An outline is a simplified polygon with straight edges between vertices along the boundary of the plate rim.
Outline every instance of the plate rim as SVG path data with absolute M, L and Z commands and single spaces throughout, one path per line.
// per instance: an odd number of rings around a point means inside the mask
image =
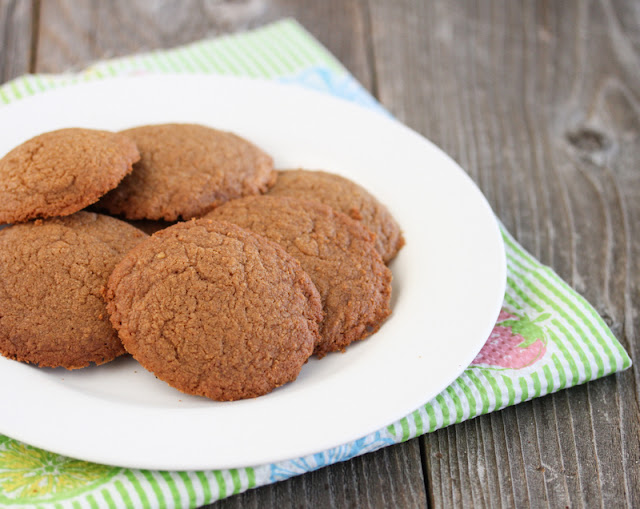
M 499 244 L 499 250 L 502 260 L 498 263 L 501 267 L 496 295 L 501 294 L 494 306 L 495 314 L 490 322 L 488 318 L 484 338 L 488 337 L 498 315 L 506 285 L 506 258 L 503 241 L 498 223 L 486 198 L 466 172 L 446 153 L 432 142 L 396 120 L 343 99 L 324 93 L 303 88 L 298 85 L 257 78 L 245 78 L 201 74 L 196 75 L 167 75 L 110 77 L 98 81 L 82 82 L 40 93 L 1 107 L 0 114 L 14 108 L 18 109 L 28 102 L 67 93 L 72 89 L 79 87 L 103 87 L 116 82 L 143 84 L 160 79 L 168 81 L 175 80 L 184 83 L 201 81 L 252 84 L 251 86 L 273 88 L 286 88 L 311 97 L 322 98 L 321 101 L 338 102 L 342 108 L 351 109 L 371 118 L 382 119 L 391 126 L 408 136 L 418 139 L 420 143 L 426 143 L 431 151 L 435 151 L 438 157 L 449 162 L 459 172 L 459 176 L 474 193 L 484 207 L 493 216 L 493 240 Z M 234 468 L 280 461 L 303 456 L 335 447 L 367 435 L 403 417 L 423 404 L 446 388 L 464 371 L 483 345 L 484 340 L 474 352 L 468 352 L 464 355 L 461 369 L 440 381 L 438 390 L 433 394 L 425 397 L 423 401 L 389 420 L 384 426 L 374 425 L 342 441 L 311 447 L 307 450 L 292 455 L 288 453 L 265 460 L 228 462 L 224 463 L 212 463 L 208 461 L 174 465 L 162 464 L 158 462 L 147 463 L 143 460 L 131 462 L 121 461 L 114 463 L 119 466 L 137 468 L 197 470 L 213 468 Z M 32 436 L 22 436 L 12 429 L 8 436 L 48 450 L 91 461 L 100 462 L 101 455 L 88 454 L 69 454 L 70 447 L 52 447 L 45 439 L 41 440 Z M 5 432 L 5 426 L 0 418 L 0 431 Z

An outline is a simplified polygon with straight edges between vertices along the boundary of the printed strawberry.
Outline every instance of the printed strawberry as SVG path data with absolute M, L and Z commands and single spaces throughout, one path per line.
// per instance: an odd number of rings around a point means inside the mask
M 547 342 L 543 328 L 538 324 L 550 317 L 550 313 L 545 313 L 532 320 L 526 315 L 519 317 L 502 309 L 499 316 L 497 323 L 484 346 L 472 363 L 502 368 L 521 369 L 533 364 L 545 354 Z

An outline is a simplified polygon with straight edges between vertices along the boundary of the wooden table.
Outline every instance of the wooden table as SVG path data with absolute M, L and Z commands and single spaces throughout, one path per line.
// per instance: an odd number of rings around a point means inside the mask
M 322 41 L 394 115 L 438 144 L 464 167 L 486 195 L 500 219 L 527 249 L 553 268 L 595 306 L 636 361 L 640 360 L 640 43 L 640 9 L 637 1 L 535 1 L 319 0 L 160 1 L 138 0 L 0 0 L 0 83 L 27 72 L 56 72 L 79 68 L 96 59 L 173 46 L 235 30 L 251 28 L 285 16 L 294 16 Z M 633 370 L 482 417 L 291 480 L 251 491 L 213 505 L 217 508 L 358 507 L 640 507 L 640 376 Z

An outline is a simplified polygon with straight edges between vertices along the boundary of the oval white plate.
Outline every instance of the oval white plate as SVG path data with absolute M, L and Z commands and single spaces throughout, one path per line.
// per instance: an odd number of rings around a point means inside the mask
M 112 79 L 51 91 L 0 109 L 0 155 L 38 133 L 63 127 L 78 126 L 116 130 L 146 123 L 195 122 L 239 133 L 273 155 L 278 168 L 302 167 L 337 172 L 362 184 L 386 204 L 402 226 L 407 244 L 391 267 L 394 275 L 393 314 L 377 334 L 341 353 L 307 363 L 297 381 L 257 399 L 223 404 L 185 395 L 156 379 L 130 358 L 83 370 L 43 369 L 0 358 L 0 432 L 33 445 L 76 458 L 120 466 L 174 470 L 228 468 L 262 464 L 318 452 L 361 437 L 399 419 L 437 395 L 463 371 L 483 345 L 497 317 L 504 293 L 506 274 L 504 249 L 495 217 L 481 193 L 460 167 L 433 144 L 394 120 L 323 94 L 273 82 L 208 76 L 155 76 Z

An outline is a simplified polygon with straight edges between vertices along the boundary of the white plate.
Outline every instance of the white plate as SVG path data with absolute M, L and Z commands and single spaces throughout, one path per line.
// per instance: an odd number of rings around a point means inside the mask
M 257 465 L 315 453 L 361 437 L 401 418 L 438 394 L 459 375 L 479 351 L 494 324 L 503 298 L 506 278 L 505 253 L 496 220 L 486 200 L 463 170 L 436 146 L 394 120 L 323 94 L 273 82 L 206 76 L 157 76 L 113 79 L 51 91 L 0 109 L 0 155 L 38 133 L 63 127 L 80 126 L 115 130 L 147 123 L 193 122 L 238 132 L 274 156 L 277 168 L 322 168 L 350 177 L 367 188 L 386 204 L 402 226 L 407 244 L 392 265 L 394 277 L 393 315 L 372 338 L 351 346 L 345 354 L 333 354 L 304 366 L 298 380 L 260 398 L 230 403 L 218 403 L 182 394 L 156 379 L 130 358 L 83 370 L 43 369 L 0 358 L 0 432 L 33 445 L 73 457 L 107 464 L 154 469 L 208 469 Z

